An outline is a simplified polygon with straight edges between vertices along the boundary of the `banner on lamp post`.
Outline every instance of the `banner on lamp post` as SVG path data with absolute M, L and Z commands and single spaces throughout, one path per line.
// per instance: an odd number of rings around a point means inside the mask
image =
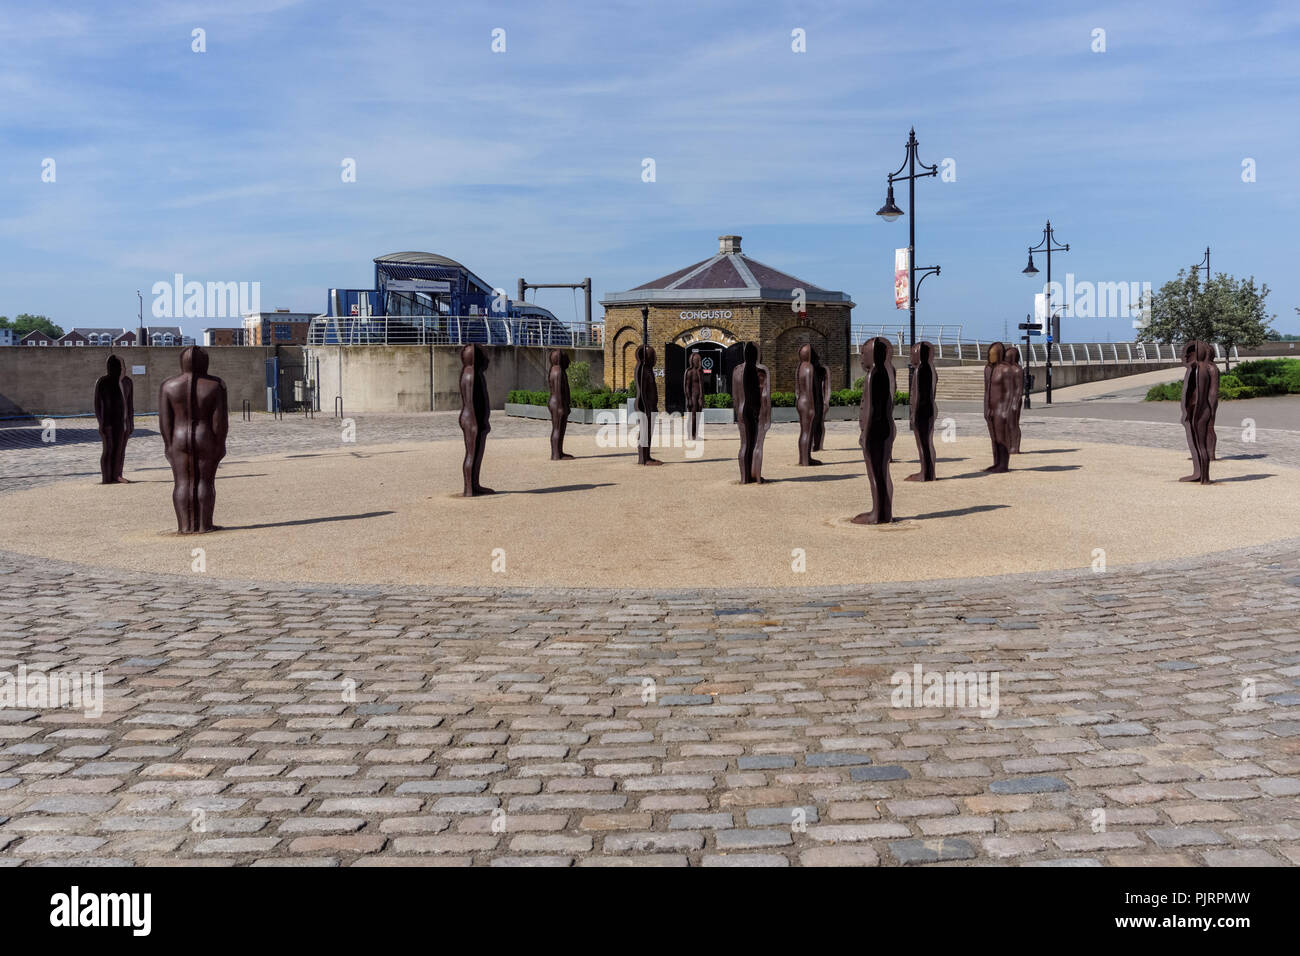
M 908 248 L 895 249 L 894 278 L 896 309 L 909 309 L 910 303 Z

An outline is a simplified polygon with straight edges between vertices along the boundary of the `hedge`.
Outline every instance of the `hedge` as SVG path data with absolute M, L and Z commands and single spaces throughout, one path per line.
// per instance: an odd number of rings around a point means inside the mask
M 602 389 L 590 391 L 575 391 L 571 390 L 571 406 L 575 408 L 610 409 L 621 407 L 626 403 L 628 396 L 626 392 L 614 392 Z M 546 406 L 549 401 L 549 391 L 511 390 L 507 396 L 507 403 Z
M 1283 358 L 1256 360 L 1241 363 L 1229 373 L 1221 375 L 1219 382 L 1219 393 L 1222 400 L 1245 399 L 1283 394 L 1300 394 L 1300 360 Z M 1182 395 L 1182 381 L 1153 386 L 1146 395 L 1146 401 L 1179 401 Z

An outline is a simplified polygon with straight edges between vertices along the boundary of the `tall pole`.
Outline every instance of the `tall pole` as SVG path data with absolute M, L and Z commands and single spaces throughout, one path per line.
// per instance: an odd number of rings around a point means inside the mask
M 1052 249 L 1050 219 L 1046 224 L 1047 240 L 1047 274 L 1046 307 L 1047 339 L 1045 375 L 1046 406 L 1052 406 L 1052 385 L 1051 364 L 1052 350 L 1055 340 L 1051 295 L 1052 291 L 1051 278 L 1051 255 Z
M 908 150 L 909 172 L 909 203 L 908 207 L 909 229 L 909 245 L 908 249 L 909 265 L 909 349 L 916 344 L 916 321 L 915 240 L 915 225 L 916 221 L 915 204 L 915 166 L 917 143 L 913 127 L 909 132 Z M 909 352 L 909 396 L 912 395 L 913 376 Z

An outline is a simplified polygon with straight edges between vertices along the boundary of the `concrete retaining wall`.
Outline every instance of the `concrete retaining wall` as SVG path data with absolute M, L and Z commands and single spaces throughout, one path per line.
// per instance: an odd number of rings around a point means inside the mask
M 1126 376 L 1168 369 L 1182 369 L 1182 364 L 1177 362 L 1157 363 L 1147 363 L 1119 364 L 1113 363 L 1070 365 L 1052 365 L 1052 382 L 1054 390 L 1096 381 L 1122 378 Z M 1035 379 L 1032 394 L 1044 392 L 1046 387 L 1045 365 L 1036 363 L 1030 370 Z
M 307 347 L 308 368 L 319 369 L 319 398 L 322 411 L 331 411 L 336 396 L 342 395 L 345 415 L 352 412 L 403 412 L 460 409 L 459 379 L 461 367 L 459 346 L 412 345 L 370 346 Z M 486 379 L 493 409 L 503 409 L 508 391 L 515 389 L 541 390 L 547 388 L 548 357 L 550 349 L 538 347 L 485 346 L 489 359 Z M 568 350 L 572 360 L 589 362 L 593 384 L 603 379 L 603 354 L 594 350 Z
M 104 374 L 108 355 L 117 354 L 133 381 L 135 410 L 139 413 L 156 412 L 160 383 L 180 372 L 179 359 L 182 349 L 175 347 L 114 348 L 108 347 L 21 347 L 0 348 L 0 418 L 93 414 L 93 393 L 95 381 Z M 265 361 L 276 354 L 276 347 L 214 347 L 205 349 L 210 357 L 210 373 L 223 379 L 227 385 L 230 411 L 238 413 L 247 399 L 255 410 L 266 410 Z M 299 349 L 280 346 L 283 361 L 299 361 Z M 143 374 L 131 371 L 143 365 Z

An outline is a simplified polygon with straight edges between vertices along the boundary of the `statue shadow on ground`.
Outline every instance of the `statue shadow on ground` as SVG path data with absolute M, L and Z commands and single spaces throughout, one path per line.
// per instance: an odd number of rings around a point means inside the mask
M 1258 453 L 1246 454 L 1241 454 L 1226 456 L 1221 456 L 1216 460 L 1223 461 L 1241 461 L 1262 459 L 1269 456 L 1264 453 Z
M 1212 479 L 1211 483 L 1216 484 L 1234 482 L 1252 481 L 1265 479 L 1277 476 L 1272 473 L 1258 473 L 1246 475 Z
M 1077 452 L 1079 448 L 1054 448 L 1052 449 L 1038 449 L 1018 452 L 1017 454 L 1023 455 L 1044 454 L 1055 454 Z
M 587 483 L 556 486 L 544 488 L 511 490 L 507 491 L 503 490 L 496 492 L 500 494 L 542 494 L 561 493 L 590 490 L 602 487 L 610 487 L 616 484 L 612 482 L 604 483 Z
M 1009 508 L 1008 504 L 989 504 L 987 505 L 975 505 L 964 508 L 948 510 L 917 515 L 901 517 L 895 520 L 925 520 L 951 518 Z
M 395 514 L 393 510 L 383 510 L 356 514 L 328 516 L 318 518 L 302 519 L 246 525 L 220 525 L 217 530 L 226 531 L 253 530 L 282 527 L 286 527 L 364 519 Z
M 859 479 L 861 475 L 855 472 L 851 474 L 815 473 L 777 479 L 766 478 L 763 482 L 771 484 L 803 482 L 820 482 Z
M 1042 466 L 1012 468 L 1006 473 L 1029 472 L 1060 472 L 1078 470 L 1083 466 L 1080 465 L 1046 465 Z M 941 476 L 941 480 L 982 478 L 983 477 L 996 477 L 996 473 L 980 471 L 950 476 Z

